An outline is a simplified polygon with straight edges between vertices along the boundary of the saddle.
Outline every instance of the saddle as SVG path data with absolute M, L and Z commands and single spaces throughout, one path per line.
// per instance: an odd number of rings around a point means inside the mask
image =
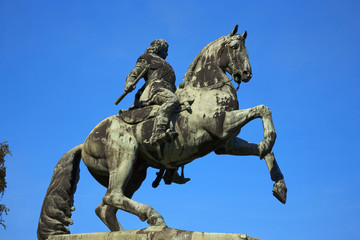
M 144 121 L 152 118 L 156 116 L 160 106 L 156 105 L 148 105 L 150 106 L 146 106 L 139 108 L 132 108 L 125 110 L 120 110 L 118 115 L 125 123 L 130 124 L 137 124 Z
M 139 123 L 155 117 L 158 116 L 158 112 L 161 106 L 157 105 L 147 105 L 149 106 L 145 106 L 138 108 L 132 108 L 125 110 L 119 110 L 119 112 L 117 116 L 122 119 L 125 123 L 130 124 L 137 124 Z M 191 111 L 191 107 L 190 106 L 192 102 L 183 102 L 178 109 L 175 110 L 174 113 L 178 113 L 182 111 L 186 110 L 190 112 Z

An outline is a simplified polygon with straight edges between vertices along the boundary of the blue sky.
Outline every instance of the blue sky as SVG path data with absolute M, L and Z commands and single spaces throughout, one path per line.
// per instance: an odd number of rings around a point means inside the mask
M 0 79 L 1 83 L 0 106 L 0 141 L 8 141 L 13 155 L 7 159 L 7 175 L 8 187 L 2 200 L 11 210 L 6 218 L 7 231 L 0 230 L 1 240 L 24 239 L 35 239 L 41 205 L 55 165 L 64 153 L 83 142 L 95 125 L 103 119 L 131 105 L 134 94 L 129 95 L 117 107 L 112 103 L 123 93 L 124 79 L 151 41 L 160 38 L 166 39 L 170 46 L 168 60 L 173 67 L 179 84 L 192 60 L 207 43 L 231 32 L 235 24 L 239 24 L 239 32 L 248 31 L 247 46 L 254 76 L 249 83 L 242 84 L 238 93 L 240 109 L 265 104 L 272 110 L 274 122 L 278 136 L 274 151 L 288 187 L 288 202 L 284 206 L 271 195 L 272 185 L 265 162 L 255 157 L 243 157 L 208 155 L 185 166 L 185 173 L 192 181 L 182 186 L 161 184 L 156 190 L 150 186 L 155 177 L 155 170 L 149 170 L 147 179 L 132 199 L 151 205 L 162 214 L 169 227 L 196 231 L 242 233 L 265 239 L 357 239 L 360 222 L 360 186 L 358 164 L 360 145 L 358 124 L 360 115 L 359 82 L 360 3 L 356 1 L 180 1 L 15 1 L 0 0 Z M 94 214 L 95 207 L 100 203 L 105 191 L 89 174 L 85 166 L 81 163 L 81 176 L 75 199 L 74 225 L 69 228 L 74 233 L 109 231 Z M 256 120 L 243 128 L 239 137 L 252 142 L 261 142 L 263 132 L 260 120 Z M 148 226 L 137 218 L 120 211 L 117 216 L 125 229 L 136 229 Z

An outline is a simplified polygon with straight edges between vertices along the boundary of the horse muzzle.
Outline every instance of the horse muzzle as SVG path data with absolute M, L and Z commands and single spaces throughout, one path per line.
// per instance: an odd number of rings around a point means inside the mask
M 245 82 L 245 83 L 249 81 L 252 77 L 252 75 L 251 71 L 244 70 L 242 73 L 237 73 L 232 76 L 234 76 L 234 80 L 235 82 L 240 84 L 241 82 Z
M 252 78 L 252 74 L 251 71 L 245 70 L 244 70 L 241 75 L 241 81 L 246 82 L 247 82 Z

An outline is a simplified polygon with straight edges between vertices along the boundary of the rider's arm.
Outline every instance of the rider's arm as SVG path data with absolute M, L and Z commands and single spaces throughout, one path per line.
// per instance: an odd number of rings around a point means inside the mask
M 126 92 L 129 92 L 135 89 L 136 85 L 135 87 L 134 83 L 137 77 L 141 74 L 148 64 L 146 60 L 142 58 L 139 58 L 133 70 L 128 74 L 124 88 Z

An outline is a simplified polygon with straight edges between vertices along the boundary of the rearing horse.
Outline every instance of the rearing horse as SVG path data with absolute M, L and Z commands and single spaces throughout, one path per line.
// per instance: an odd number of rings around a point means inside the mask
M 79 177 L 79 165 L 81 158 L 94 178 L 108 189 L 101 203 L 95 210 L 97 215 L 108 227 L 112 231 L 119 231 L 124 230 L 116 218 L 116 211 L 120 209 L 138 216 L 143 221 L 147 220 L 149 226 L 166 226 L 163 217 L 150 206 L 131 200 L 134 193 L 141 185 L 145 178 L 148 166 L 160 169 L 175 169 L 188 163 L 213 151 L 217 154 L 244 155 L 252 155 L 264 158 L 274 184 L 273 193 L 282 203 L 286 202 L 286 188 L 283 176 L 277 164 L 272 151 L 276 136 L 270 109 L 263 105 L 239 111 L 236 91 L 226 72 L 233 76 L 235 83 L 248 82 L 252 76 L 250 64 L 245 46 L 246 32 L 239 36 L 236 25 L 234 29 L 229 35 L 220 38 L 208 44 L 197 56 L 189 68 L 181 84 L 176 92 L 181 102 L 191 103 L 190 109 L 176 113 L 171 120 L 171 125 L 179 135 L 175 141 L 154 146 L 143 142 L 151 136 L 155 118 L 151 118 L 136 124 L 129 124 L 117 115 L 109 117 L 98 124 L 83 143 L 66 153 L 59 161 L 55 168 L 51 182 L 46 194 L 41 212 L 38 229 L 38 239 L 46 239 L 51 235 L 70 233 L 66 226 L 72 224 L 71 213 L 74 209 L 73 204 L 73 197 Z M 261 118 L 264 130 L 264 138 L 259 144 L 253 144 L 236 137 L 244 125 L 256 118 Z M 151 106 L 147 109 L 154 110 L 157 106 Z

